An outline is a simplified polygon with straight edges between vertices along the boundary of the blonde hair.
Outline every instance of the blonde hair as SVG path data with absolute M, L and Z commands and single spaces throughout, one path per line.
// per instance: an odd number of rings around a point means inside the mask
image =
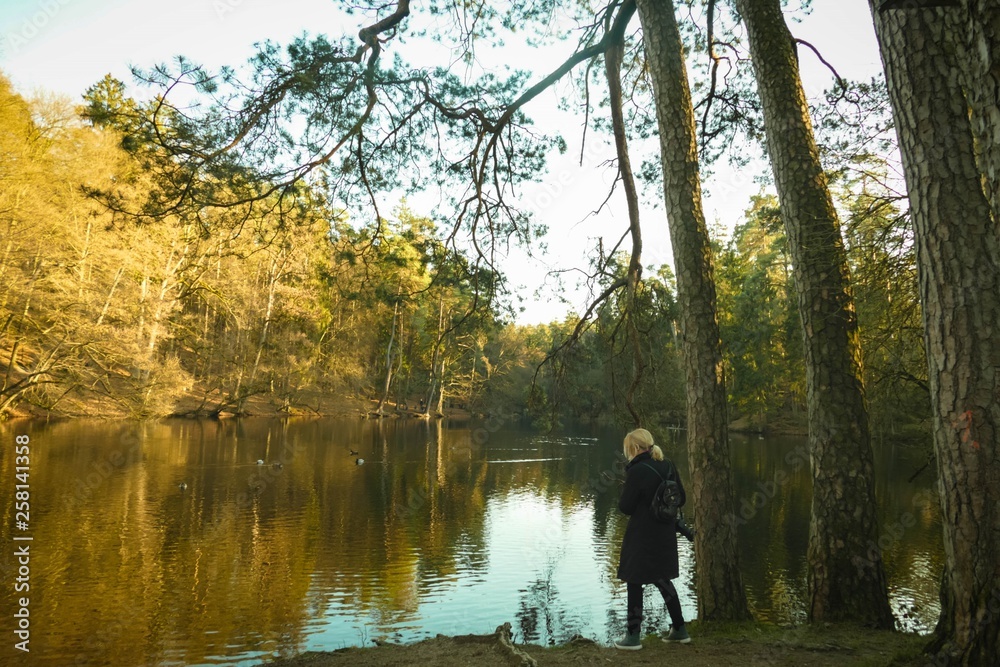
M 646 451 L 650 451 L 653 459 L 659 461 L 663 460 L 664 456 L 660 447 L 655 444 L 652 434 L 646 429 L 639 428 L 630 432 L 624 437 L 623 450 L 625 457 L 630 460 L 642 452 Z

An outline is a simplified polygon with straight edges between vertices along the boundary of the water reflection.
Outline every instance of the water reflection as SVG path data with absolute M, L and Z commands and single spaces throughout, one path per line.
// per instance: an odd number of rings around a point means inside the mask
M 804 555 L 807 549 L 811 497 L 807 448 L 804 439 L 788 438 L 757 439 L 736 436 L 732 443 L 737 520 L 742 553 L 749 555 L 741 563 L 750 601 L 757 618 L 779 622 L 802 622 L 806 617 L 807 570 Z M 901 630 L 931 632 L 940 609 L 937 583 L 944 564 L 939 511 L 929 472 L 907 481 L 924 464 L 926 453 L 885 443 L 875 448 L 876 494 L 879 504 L 880 538 L 870 545 L 869 555 L 882 554 L 890 587 L 890 603 Z
M 486 633 L 509 619 L 521 640 L 553 644 L 579 634 L 607 642 L 624 628 L 624 586 L 614 577 L 625 518 L 618 513 L 614 463 L 621 433 L 557 436 L 397 422 L 244 420 L 236 422 L 179 420 L 144 424 L 89 422 L 0 426 L 2 480 L 13 480 L 12 435 L 31 435 L 32 552 L 31 581 L 32 664 L 253 664 L 265 657 L 363 644 L 375 638 L 409 642 L 437 634 Z M 792 456 L 802 441 L 753 440 L 733 441 L 744 577 L 752 604 L 759 618 L 785 622 L 803 616 L 809 504 L 808 468 Z M 886 534 L 877 546 L 885 553 L 895 610 L 909 628 L 929 630 L 937 616 L 936 583 L 942 564 L 938 510 L 924 486 L 904 481 L 922 463 L 920 455 L 884 447 L 879 452 L 879 497 Z M 689 543 L 681 539 L 681 578 L 677 583 L 686 617 L 697 616 L 692 596 L 693 556 Z M 668 622 L 652 588 L 647 603 L 649 627 Z M 6 492 L 1 537 L 9 545 L 14 503 Z M 11 619 L 15 602 L 12 586 L 0 592 L 0 613 Z M 686 460 L 675 443 L 664 443 L 686 477 Z M 8 548 L 0 560 L 5 582 L 14 565 Z

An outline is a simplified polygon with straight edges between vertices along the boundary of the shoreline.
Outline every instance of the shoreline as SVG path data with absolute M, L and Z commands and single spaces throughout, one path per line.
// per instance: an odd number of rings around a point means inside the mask
M 346 665 L 366 666 L 426 664 L 446 667 L 470 665 L 514 665 L 523 667 L 585 665 L 648 665 L 675 664 L 693 667 L 711 667 L 728 664 L 746 666 L 783 665 L 833 667 L 841 665 L 915 667 L 925 667 L 932 658 L 923 653 L 930 636 L 868 629 L 844 624 L 827 624 L 796 626 L 778 626 L 762 623 L 704 623 L 696 621 L 689 624 L 693 642 L 685 645 L 663 643 L 657 635 L 646 635 L 640 651 L 624 651 L 578 636 L 561 645 L 547 647 L 531 644 L 513 644 L 510 623 L 501 624 L 492 634 L 448 637 L 441 635 L 412 644 L 378 643 L 370 647 L 351 647 L 328 651 L 311 651 L 294 656 L 257 663 L 257 667 L 328 667 Z
M 294 417 L 323 418 L 394 419 L 470 419 L 475 416 L 467 410 L 456 408 L 448 408 L 445 414 L 431 414 L 427 416 L 392 402 L 386 403 L 381 416 L 376 413 L 377 400 L 354 397 L 314 395 L 308 400 L 294 404 L 282 403 L 263 397 L 252 397 L 247 400 L 242 412 L 224 409 L 225 403 L 217 400 L 211 402 L 205 397 L 188 397 L 181 400 L 172 412 L 158 415 L 134 416 L 121 411 L 108 411 L 97 408 L 87 412 L 48 410 L 30 405 L 22 405 L 12 409 L 0 416 L 0 421 L 33 420 L 46 422 L 77 419 L 120 420 L 204 419 L 223 420 L 246 418 L 290 418 Z

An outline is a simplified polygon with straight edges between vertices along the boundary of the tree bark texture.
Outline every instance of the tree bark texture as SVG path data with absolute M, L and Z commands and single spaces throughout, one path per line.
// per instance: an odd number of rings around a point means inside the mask
M 942 586 L 942 612 L 930 650 L 937 654 L 934 664 L 992 665 L 1000 653 L 1000 465 L 996 453 L 1000 406 L 1000 234 L 991 213 L 969 107 L 972 95 L 966 98 L 961 87 L 967 24 L 962 13 L 949 8 L 875 12 L 875 21 L 895 119 L 911 208 L 930 382 L 946 562 Z
M 959 35 L 965 36 L 962 70 L 964 74 L 963 83 L 971 111 L 972 130 L 976 143 L 976 153 L 980 170 L 984 177 L 984 186 L 990 202 L 995 222 L 1000 224 L 1000 4 L 995 0 L 963 0 L 961 9 L 947 10 L 950 21 L 958 16 L 962 22 Z
M 782 15 L 780 0 L 737 0 L 736 6 L 747 27 L 751 55 L 764 114 L 767 143 L 792 258 L 798 305 L 804 333 L 809 431 L 813 493 L 808 555 L 809 569 L 809 618 L 814 621 L 853 620 L 879 628 L 893 628 L 882 555 L 876 545 L 879 539 L 872 455 L 861 368 L 858 328 L 840 226 L 820 160 L 799 73 L 795 43 Z
M 665 204 L 676 271 L 682 353 L 686 379 L 687 443 L 691 473 L 691 494 L 697 531 L 695 542 L 696 566 L 696 592 L 701 620 L 740 620 L 750 616 L 740 572 L 733 498 L 726 403 L 716 305 L 712 253 L 702 208 L 694 117 L 682 46 L 672 2 L 637 0 L 637 4 L 653 86 L 659 130 Z

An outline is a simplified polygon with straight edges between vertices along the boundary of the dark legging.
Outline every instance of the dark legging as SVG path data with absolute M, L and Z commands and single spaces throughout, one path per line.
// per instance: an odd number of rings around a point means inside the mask
M 634 633 L 640 630 L 643 615 L 643 584 L 627 583 L 627 627 L 629 633 Z M 678 627 L 684 624 L 682 612 L 678 596 L 672 581 L 668 580 L 661 580 L 654 583 L 664 600 L 673 625 Z

